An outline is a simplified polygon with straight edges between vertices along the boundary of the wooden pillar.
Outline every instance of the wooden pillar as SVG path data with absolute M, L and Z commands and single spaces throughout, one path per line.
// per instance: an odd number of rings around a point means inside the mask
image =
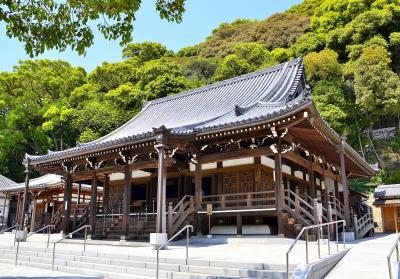
M 25 172 L 25 186 L 24 191 L 22 204 L 21 209 L 20 216 L 18 224 L 19 225 L 19 229 L 22 230 L 24 229 L 24 222 L 26 207 L 27 209 L 28 197 L 29 184 L 30 176 L 30 159 L 28 158 L 26 159 Z
M 130 209 L 131 204 L 132 188 L 131 184 L 132 180 L 132 172 L 129 167 L 129 163 L 126 163 L 124 169 L 124 180 L 123 201 L 123 211 L 122 226 L 123 234 L 126 238 L 128 236 L 129 232 Z
M 166 228 L 166 198 L 165 200 L 166 192 L 166 169 L 164 159 L 165 161 L 165 152 L 166 146 L 163 144 L 157 144 L 156 148 L 158 152 L 158 166 L 157 189 L 157 208 L 156 231 L 158 233 L 167 233 Z
M 397 223 L 398 218 L 398 214 L 397 207 L 395 206 L 393 207 L 394 211 L 394 220 L 396 233 L 397 233 L 399 232 L 398 227 L 398 221 Z
M 80 203 L 81 190 L 82 186 L 80 182 L 78 185 L 77 198 L 77 205 L 81 204 Z
M 350 215 L 348 189 L 348 183 L 345 164 L 344 144 L 344 140 L 342 138 L 339 147 L 339 151 L 340 161 L 341 173 L 340 171 L 341 177 L 341 181 L 343 189 L 343 196 L 344 202 L 343 200 L 344 208 L 344 212 L 346 224 L 347 227 L 350 226 Z
M 90 204 L 89 213 L 90 211 L 89 220 L 89 224 L 90 224 L 92 228 L 91 232 L 92 236 L 94 232 L 95 232 L 96 222 L 96 207 L 97 187 L 97 179 L 96 172 L 97 171 L 93 170 L 92 174 L 91 193 Z
M 282 221 L 282 216 L 284 204 L 284 193 L 282 175 L 282 158 L 280 150 L 280 145 L 278 145 L 278 153 L 275 153 L 275 183 L 276 203 L 276 207 L 278 226 L 278 234 L 280 235 L 284 234 L 284 229 Z
M 236 217 L 237 217 L 237 236 L 242 236 L 242 216 L 239 212 Z
M 309 178 L 310 192 L 310 196 L 313 198 L 317 197 L 316 196 L 316 195 L 315 178 L 313 169 L 312 168 L 312 163 L 311 165 L 311 169 L 309 169 Z
M 72 198 L 72 185 L 73 183 L 71 174 L 68 172 L 65 177 L 65 186 L 63 199 L 64 205 L 64 226 L 63 231 L 64 235 L 68 234 L 70 231 L 70 218 L 72 203 L 71 204 Z
M 37 199 L 37 194 L 35 193 L 33 193 L 32 204 L 32 211 L 31 218 L 30 231 L 33 232 L 35 231 L 36 221 L 36 215 Z
M 103 212 L 107 212 L 109 203 L 109 181 L 110 179 L 108 175 L 105 175 L 104 177 L 103 194 Z
M 201 163 L 199 162 L 198 161 L 195 165 L 195 194 L 196 200 L 195 198 L 196 204 L 196 208 L 200 208 L 201 207 L 202 197 L 202 174 Z

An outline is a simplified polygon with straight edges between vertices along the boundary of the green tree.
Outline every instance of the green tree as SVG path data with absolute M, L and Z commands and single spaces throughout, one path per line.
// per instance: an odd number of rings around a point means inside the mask
M 131 43 L 126 46 L 123 50 L 123 58 L 126 59 L 133 58 L 137 58 L 139 61 L 144 62 L 152 60 L 161 58 L 167 54 L 170 53 L 165 46 L 159 43 L 153 42 L 148 42 L 146 41 L 142 43 Z
M 341 77 L 341 66 L 338 61 L 338 54 L 332 50 L 326 49 L 318 53 L 314 52 L 309 54 L 304 57 L 304 63 L 307 75 L 310 81 L 323 80 L 337 79 Z
M 15 0 L 11 1 L 3 0 L 0 4 L 0 20 L 6 24 L 7 36 L 11 38 L 15 38 L 24 43 L 26 52 L 32 56 L 40 54 L 49 49 L 56 49 L 62 51 L 69 47 L 81 54 L 85 53 L 86 49 L 93 44 L 94 34 L 94 25 L 101 32 L 106 39 L 121 39 L 121 45 L 126 44 L 132 40 L 131 36 L 133 29 L 133 22 L 136 18 L 136 13 L 140 8 L 142 0 L 116 1 L 112 0 L 98 1 L 63 0 L 29 1 Z M 184 11 L 185 0 L 155 0 L 155 6 L 161 18 L 171 21 L 180 22 Z
M 377 47 L 365 48 L 359 59 L 356 61 L 354 71 L 354 84 L 357 101 L 366 111 L 373 115 L 381 116 L 382 115 L 390 115 L 397 114 L 400 110 L 400 83 L 399 76 L 392 71 L 390 67 L 391 60 L 388 52 L 384 47 Z
M 228 55 L 223 61 L 217 69 L 214 78 L 216 81 L 223 80 L 238 76 L 243 74 L 248 73 L 252 70 L 252 66 L 244 59 L 239 58 L 235 55 Z

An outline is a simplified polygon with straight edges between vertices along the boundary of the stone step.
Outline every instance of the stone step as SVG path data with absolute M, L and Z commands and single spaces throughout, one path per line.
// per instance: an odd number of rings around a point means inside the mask
M 95 252 L 66 251 L 61 250 L 56 252 L 56 257 L 55 264 L 59 266 L 66 266 L 75 268 L 92 269 L 102 271 L 112 271 L 119 270 L 119 273 L 133 273 L 139 275 L 148 275 L 155 272 L 156 265 L 154 257 L 148 257 L 127 255 L 100 253 Z M 160 272 L 164 272 L 164 276 L 169 276 L 167 272 L 180 273 L 188 273 L 203 274 L 224 278 L 228 277 L 241 278 L 251 277 L 252 278 L 285 278 L 285 272 L 277 270 L 264 270 L 265 265 L 261 264 L 233 262 L 212 261 L 189 259 L 187 266 L 183 259 L 160 258 Z M 51 264 L 51 259 L 52 255 L 51 251 L 43 248 L 21 247 L 18 261 L 33 262 L 44 264 Z M 11 248 L 4 248 L 0 250 L 0 258 L 15 258 L 15 250 Z
M 252 265 L 240 263 L 212 262 L 196 260 L 188 260 L 188 265 L 185 264 L 185 260 L 181 259 L 171 259 L 171 262 L 160 262 L 160 270 L 167 271 L 202 273 L 208 273 L 225 276 L 243 276 L 251 271 L 252 276 L 257 275 L 263 277 L 271 274 L 271 270 L 264 270 L 262 265 Z M 104 258 L 97 256 L 84 256 L 60 254 L 56 254 L 55 261 L 57 265 L 68 265 L 76 267 L 91 268 L 102 270 L 105 269 L 100 265 L 111 265 L 120 269 L 127 267 L 140 268 L 150 270 L 155 270 L 156 268 L 155 258 L 145 257 L 139 257 L 136 259 L 127 260 L 108 258 Z M 19 252 L 18 260 L 38 262 L 51 264 L 52 258 L 52 254 L 48 253 L 23 250 Z M 7 258 L 15 258 L 15 250 L 11 249 L 0 250 L 0 254 Z
M 145 279 L 154 278 L 154 277 L 143 275 L 130 274 L 113 272 L 114 271 L 105 271 L 89 269 L 80 268 L 63 265 L 59 265 L 55 264 L 54 269 L 56 271 L 77 274 L 85 276 L 89 276 L 97 278 L 121 279 Z M 42 269 L 46 269 L 51 270 L 52 268 L 51 262 L 50 264 L 48 264 L 30 261 L 26 261 L 18 260 L 18 265 L 28 266 Z M 15 261 L 6 259 L 0 257 L 0 262 L 8 264 L 15 264 Z M 160 278 L 169 278 L 167 277 L 162 277 L 160 273 Z
M 133 274 L 141 276 L 150 276 L 154 277 L 156 272 L 156 262 L 138 262 L 126 260 L 119 260 L 86 256 L 62 255 L 56 254 L 55 265 L 55 269 L 60 271 L 78 273 L 73 270 L 84 270 L 86 275 L 93 275 L 97 276 L 105 272 L 119 272 L 115 275 L 124 274 L 128 275 Z M 167 278 L 258 278 L 285 279 L 285 273 L 278 271 L 217 267 L 210 265 L 206 266 L 196 265 L 192 265 L 193 262 L 198 263 L 208 263 L 208 261 L 189 260 L 188 265 L 167 263 L 160 263 L 160 277 Z M 51 268 L 52 257 L 52 253 L 46 253 L 30 251 L 21 251 L 18 260 L 18 264 L 33 266 L 43 268 Z M 15 257 L 15 250 L 7 249 L 0 250 L 0 259 L 10 259 Z M 220 265 L 226 265 L 225 261 L 220 263 Z

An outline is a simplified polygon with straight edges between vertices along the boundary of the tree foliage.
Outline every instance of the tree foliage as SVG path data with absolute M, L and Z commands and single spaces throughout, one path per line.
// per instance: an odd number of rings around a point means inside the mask
M 400 1 L 391 0 L 307 0 L 283 13 L 276 14 L 264 20 L 239 19 L 232 22 L 220 24 L 206 40 L 194 46 L 184 47 L 175 53 L 156 42 L 131 43 L 130 39 L 135 13 L 140 7 L 141 0 L 119 1 L 45 1 L 40 5 L 34 1 L 23 7 L 21 1 L 0 1 L 0 20 L 6 23 L 8 35 L 24 41 L 28 53 L 35 55 L 52 48 L 63 50 L 69 46 L 82 54 L 92 44 L 93 22 L 98 23 L 97 27 L 107 39 L 121 38 L 123 44 L 122 61 L 113 63 L 104 63 L 89 73 L 78 67 L 74 67 L 63 61 L 35 60 L 21 61 L 12 72 L 0 72 L 0 172 L 17 180 L 22 178 L 20 162 L 25 152 L 33 154 L 75 146 L 76 142 L 87 142 L 105 135 L 121 125 L 140 111 L 146 101 L 170 95 L 216 81 L 231 78 L 299 57 L 303 57 L 307 78 L 311 85 L 313 100 L 321 115 L 339 134 L 347 136 L 347 141 L 360 150 L 371 149 L 371 144 L 364 131 L 387 125 L 400 127 Z M 161 17 L 170 20 L 181 21 L 185 0 L 154 0 Z M 386 148 L 398 153 L 398 134 Z M 394 179 L 385 169 L 382 181 L 390 181 Z M 70 12 L 77 12 L 76 17 L 72 18 Z M 110 24 L 106 25 L 102 15 Z
M 85 53 L 86 49 L 93 44 L 95 25 L 106 39 L 120 39 L 123 46 L 132 40 L 133 23 L 136 13 L 140 8 L 142 0 L 116 1 L 112 0 L 98 1 L 87 1 L 73 0 L 65 1 L 48 0 L 44 1 L 0 0 L 0 20 L 6 24 L 7 35 L 11 38 L 16 38 L 24 43 L 26 52 L 31 56 L 35 56 L 49 49 L 64 50 L 69 47 L 81 54 Z M 155 7 L 160 17 L 169 21 L 181 22 L 184 9 L 185 0 L 155 0 Z

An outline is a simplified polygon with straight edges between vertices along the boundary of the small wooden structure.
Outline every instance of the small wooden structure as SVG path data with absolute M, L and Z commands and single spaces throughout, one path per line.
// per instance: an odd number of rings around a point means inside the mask
M 3 192 L 7 189 L 15 185 L 17 183 L 2 175 L 0 175 L 0 230 L 4 229 L 9 226 L 8 225 L 9 219 L 8 219 L 10 204 L 9 200 L 9 196 L 7 192 Z
M 27 181 L 31 170 L 62 175 L 65 181 L 64 194 L 64 203 L 71 201 L 72 185 L 77 182 L 91 180 L 91 195 L 93 200 L 98 194 L 98 185 L 103 187 L 103 211 L 99 213 L 95 204 L 90 202 L 89 224 L 94 228 L 94 235 L 105 237 L 139 238 L 153 232 L 171 235 L 185 224 L 190 223 L 194 225 L 198 234 L 208 234 L 207 205 L 212 204 L 211 226 L 235 225 L 237 234 L 246 233 L 247 226 L 269 225 L 273 233 L 287 236 L 294 235 L 303 226 L 336 219 L 345 219 L 348 225 L 353 221 L 350 215 L 348 178 L 371 176 L 374 172 L 370 165 L 339 136 L 320 116 L 311 98 L 311 89 L 307 83 L 301 58 L 267 69 L 146 103 L 140 113 L 124 125 L 100 139 L 65 150 L 53 152 L 39 156 L 27 155 L 25 159 Z M 318 202 L 323 204 L 322 217 L 317 214 Z M 65 216 L 71 215 L 66 208 Z M 25 192 L 30 188 L 26 182 Z
M 71 207 L 71 218 L 67 218 L 73 222 L 68 226 L 76 227 L 87 219 L 87 215 L 86 211 L 90 202 L 90 185 L 78 183 L 72 184 L 72 197 L 69 205 L 64 202 L 65 182 L 62 176 L 53 174 L 47 174 L 43 176 L 29 180 L 29 194 L 26 208 L 22 211 L 23 198 L 23 192 L 25 188 L 25 183 L 14 183 L 2 189 L 3 192 L 6 193 L 10 204 L 8 214 L 8 228 L 16 223 L 17 218 L 21 218 L 22 212 L 28 222 L 30 232 L 49 224 L 56 225 L 56 232 L 65 229 L 65 220 L 64 209 L 67 205 Z M 98 194 L 97 205 L 101 204 L 102 195 Z
M 380 208 L 381 210 L 382 219 L 383 231 L 387 233 L 391 233 L 395 232 L 398 233 L 400 228 L 400 184 L 393 184 L 389 185 L 380 185 L 375 189 L 374 196 L 375 198 L 374 205 Z

